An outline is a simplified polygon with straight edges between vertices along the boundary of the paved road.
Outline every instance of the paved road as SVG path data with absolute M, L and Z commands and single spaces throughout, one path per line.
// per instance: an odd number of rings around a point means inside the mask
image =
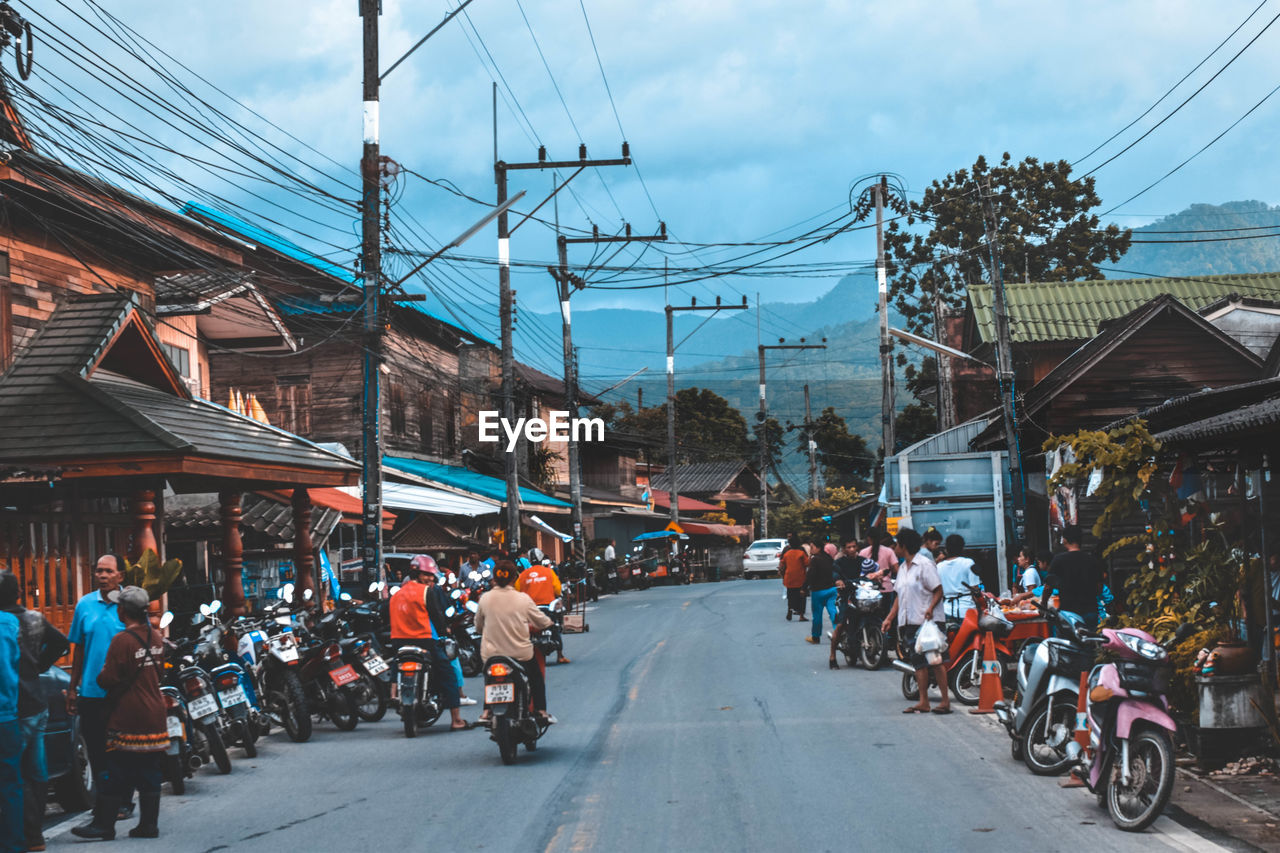
M 1033 776 L 1009 759 L 1007 741 L 986 717 L 904 715 L 897 673 L 826 669 L 826 650 L 803 643 L 809 624 L 784 621 L 781 591 L 775 582 L 759 581 L 662 588 L 607 597 L 589 614 L 591 632 L 566 639 L 574 663 L 549 671 L 550 704 L 561 720 L 533 754 L 522 751 L 516 766 L 504 767 L 485 731 L 447 733 L 441 724 L 410 742 L 403 737 L 395 715 L 346 735 L 320 724 L 311 743 L 293 744 L 274 734 L 254 761 L 237 758 L 231 776 L 198 773 L 184 797 L 164 797 L 161 818 L 164 850 L 173 851 L 483 850 L 488 851 L 917 850 L 1213 850 L 1219 848 L 1166 818 L 1142 836 L 1118 832 L 1088 796 Z M 112 849 L 155 849 L 156 844 L 122 839 Z M 72 841 L 65 833 L 51 842 L 51 851 Z

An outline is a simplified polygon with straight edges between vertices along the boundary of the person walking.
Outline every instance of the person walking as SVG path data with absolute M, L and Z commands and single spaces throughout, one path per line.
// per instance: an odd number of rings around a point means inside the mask
M 124 627 L 111 641 L 96 681 L 106 693 L 106 769 L 91 823 L 71 828 L 71 832 L 82 839 L 114 840 L 119 808 L 135 789 L 138 793 L 140 821 L 128 834 L 134 838 L 155 838 L 159 836 L 158 823 L 162 777 L 161 760 L 169 745 L 165 701 L 160 690 L 164 659 L 164 638 L 148 621 L 149 594 L 142 588 L 130 586 L 119 589 L 116 604 Z
M 812 600 L 813 617 L 810 637 L 806 638 L 808 642 L 815 645 L 821 642 L 824 609 L 828 612 L 834 630 L 838 617 L 834 562 L 833 558 L 837 552 L 835 545 L 828 542 L 822 549 L 816 551 L 810 559 L 806 577 L 806 581 Z
M 73 646 L 71 677 L 67 698 L 68 712 L 79 716 L 92 771 L 100 785 L 106 768 L 107 691 L 98 684 L 97 677 L 102 669 L 111 641 L 125 627 L 117 611 L 117 597 L 124 578 L 125 562 L 117 554 L 105 554 L 98 558 L 93 574 L 97 589 L 85 595 L 77 602 L 68 636 Z M 129 795 L 121 804 L 124 818 L 129 815 Z
M 927 550 L 923 548 L 922 536 L 911 528 L 900 528 L 896 538 L 896 550 L 901 562 L 895 586 L 897 597 L 881 628 L 887 634 L 896 617 L 902 647 L 908 651 L 919 691 L 919 702 L 905 709 L 903 713 L 919 713 L 932 711 L 938 714 L 951 714 L 945 663 L 940 663 L 931 666 L 942 698 L 939 705 L 931 709 L 929 701 L 929 664 L 925 655 L 914 650 L 916 635 L 925 622 L 934 622 L 945 635 L 945 627 L 942 621 L 942 607 L 943 589 L 937 568 Z
M 27 851 L 44 850 L 43 824 L 48 784 L 44 739 L 48 716 L 48 707 L 39 686 L 39 676 L 67 652 L 70 647 L 66 636 L 56 629 L 39 612 L 27 610 L 19 603 L 20 583 L 14 574 L 0 571 L 0 611 L 11 613 L 18 619 L 20 627 L 19 645 L 20 651 L 18 712 L 22 731 L 21 772 L 24 790 L 24 827 Z
M 19 717 L 20 625 L 18 618 L 11 613 L 0 611 L 0 850 L 4 853 L 19 853 L 26 850 L 23 822 L 23 789 L 21 768 L 22 746 L 22 731 Z
M 779 565 L 786 591 L 788 605 L 786 618 L 789 622 L 794 614 L 798 614 L 799 621 L 808 621 L 804 615 L 806 601 L 804 591 L 809 558 L 802 546 L 799 537 L 791 533 L 788 538 L 788 545 L 781 555 Z

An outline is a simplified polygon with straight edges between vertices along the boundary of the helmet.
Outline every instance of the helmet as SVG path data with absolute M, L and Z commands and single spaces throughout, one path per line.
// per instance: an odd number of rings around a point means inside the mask
M 418 573 L 428 573 L 438 575 L 439 571 L 438 565 L 434 559 L 427 555 L 418 555 L 413 558 L 410 563 L 411 571 Z

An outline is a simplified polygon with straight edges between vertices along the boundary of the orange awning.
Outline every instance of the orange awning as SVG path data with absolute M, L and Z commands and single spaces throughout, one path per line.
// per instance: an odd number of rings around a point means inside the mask
M 680 511 L 701 512 L 716 512 L 723 511 L 723 507 L 701 501 L 683 495 L 679 496 L 679 507 Z M 655 506 L 666 508 L 670 508 L 670 495 L 668 491 L 651 489 L 651 497 Z
M 681 520 L 679 524 L 685 533 L 696 535 L 710 535 L 730 537 L 751 536 L 751 527 L 742 525 L 731 525 L 711 523 L 693 522 Z
M 308 494 L 313 505 L 329 508 L 342 513 L 342 524 L 360 525 L 363 509 L 361 500 L 335 488 L 322 487 L 309 489 Z M 278 490 L 258 493 L 283 503 L 291 503 L 293 490 Z M 391 530 L 394 526 L 396 515 L 384 509 L 382 515 L 382 526 L 384 530 Z

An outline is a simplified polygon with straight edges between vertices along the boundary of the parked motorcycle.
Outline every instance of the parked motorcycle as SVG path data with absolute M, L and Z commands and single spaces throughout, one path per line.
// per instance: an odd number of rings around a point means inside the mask
M 502 762 L 506 765 L 514 764 L 519 746 L 522 742 L 528 751 L 535 751 L 539 740 L 550 726 L 531 711 L 531 689 L 523 666 L 539 666 L 537 657 L 525 664 L 504 656 L 496 656 L 485 662 L 485 706 L 492 716 L 490 736 L 498 745 Z
M 216 600 L 208 604 L 201 604 L 196 620 L 206 623 L 201 626 L 200 639 L 195 648 L 196 659 L 209 671 L 215 685 L 217 698 L 223 713 L 218 719 L 222 740 L 229 746 L 241 746 L 249 759 L 257 756 L 257 739 L 269 730 L 269 724 L 257 705 L 245 668 L 237 661 L 231 661 L 223 646 L 225 626 L 217 617 L 222 602 Z
M 223 714 L 212 678 L 197 662 L 194 651 L 197 642 L 187 641 L 172 650 L 165 663 L 165 684 L 177 690 L 187 716 L 184 727 L 192 751 L 201 758 L 201 764 L 213 761 L 221 774 L 231 773 L 232 764 L 220 731 L 226 726 L 220 719 Z
M 299 677 L 300 659 L 298 641 L 293 629 L 292 602 L 292 584 L 282 589 L 282 600 L 268 606 L 262 619 L 254 620 L 243 618 L 236 623 L 239 656 L 253 677 L 256 692 L 269 719 L 284 728 L 292 742 L 304 742 L 310 738 L 312 731 L 311 712 Z
M 309 709 L 313 715 L 329 719 L 340 731 L 350 731 L 356 728 L 360 718 L 357 712 L 357 697 L 362 689 L 361 677 L 352 665 L 343 661 L 342 649 L 337 641 L 302 631 L 303 644 L 299 652 L 300 664 L 297 674 Z M 334 613 L 328 613 L 319 621 L 336 620 Z
M 1058 636 L 1025 646 L 1018 660 L 1017 679 L 1018 691 L 1013 702 L 999 701 L 994 705 L 997 718 L 1004 724 L 1011 738 L 1011 754 L 1015 760 L 1023 760 L 1030 771 L 1038 775 L 1058 775 L 1072 763 L 1067 751 L 1075 726 L 1080 676 L 1092 667 L 1094 654 L 1085 623 L 1079 615 L 1041 604 L 1037 609 L 1057 630 Z
M 1081 764 L 1080 775 L 1119 829 L 1138 832 L 1146 828 L 1162 813 L 1170 798 L 1175 773 L 1173 736 L 1177 731 L 1166 696 L 1172 673 L 1166 650 L 1149 634 L 1135 628 L 1103 629 L 1100 636 L 1089 641 L 1119 659 L 1093 668 L 1088 681 L 1087 709 L 1090 761 L 1085 758 L 1080 746 L 1073 740 L 1067 747 L 1068 758 Z
M 336 642 L 343 662 L 356 672 L 358 679 L 353 685 L 352 695 L 357 716 L 366 722 L 377 722 L 385 716 L 389 698 L 389 666 L 380 653 L 374 636 L 368 633 L 357 636 L 349 616 L 358 608 L 366 605 L 353 606 L 344 604 L 324 615 L 317 621 L 316 630 L 318 637 L 327 642 Z M 348 595 L 343 601 L 350 600 Z

